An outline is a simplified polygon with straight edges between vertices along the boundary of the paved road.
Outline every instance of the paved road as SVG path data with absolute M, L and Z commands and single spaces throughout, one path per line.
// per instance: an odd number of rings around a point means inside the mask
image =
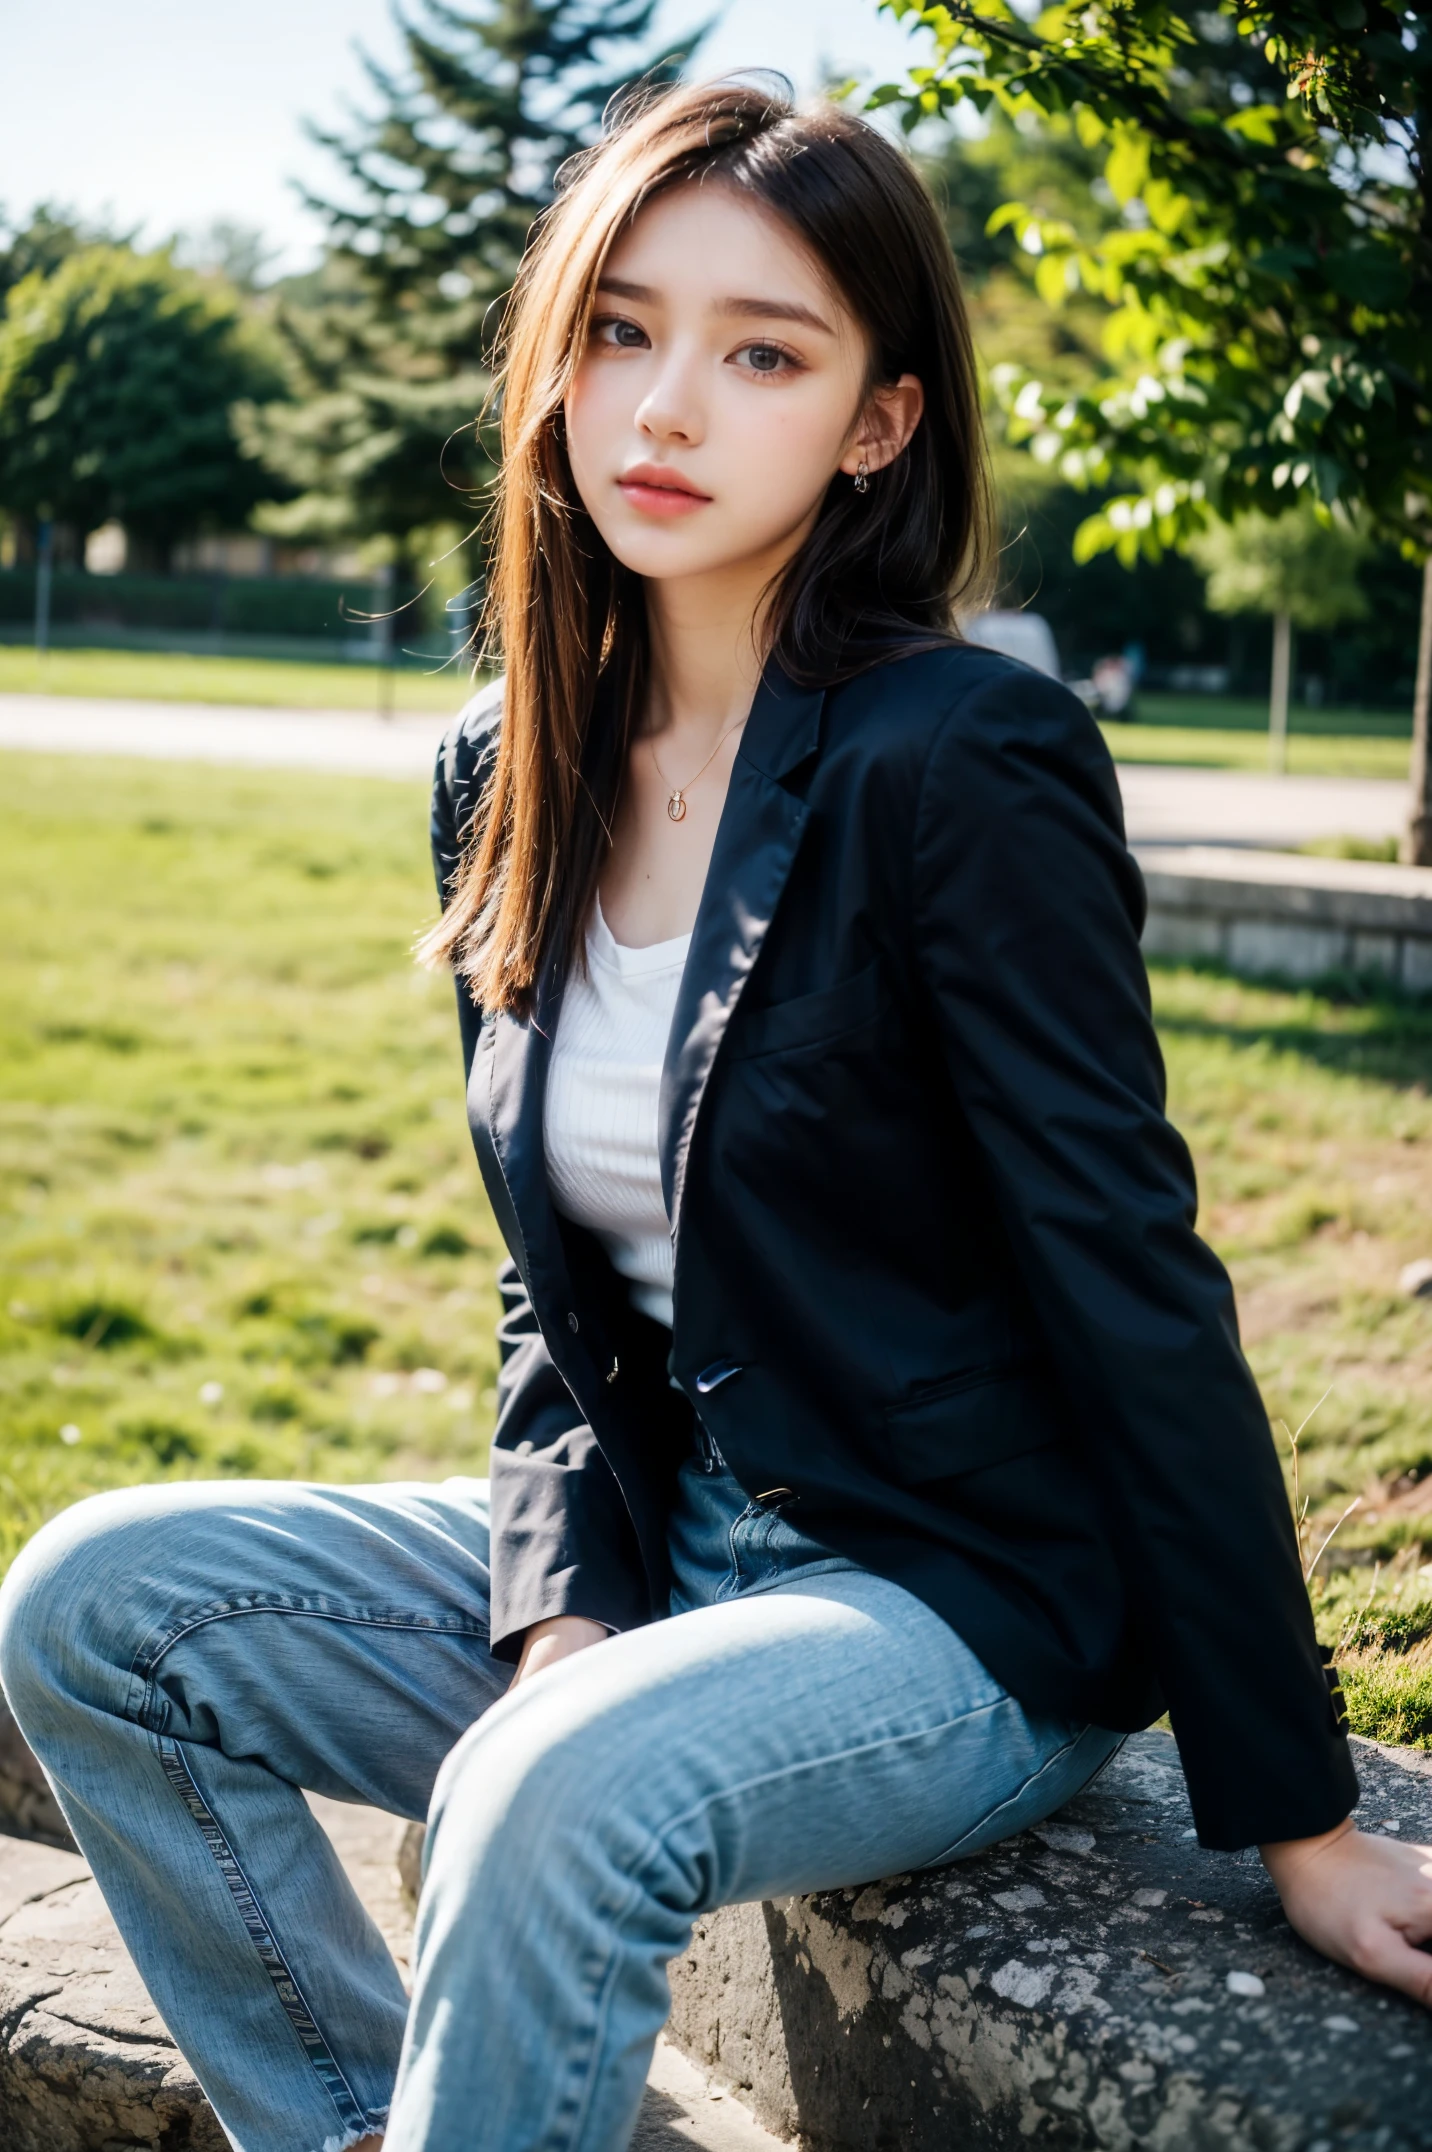
M 1226 845 L 1287 850 L 1315 838 L 1346 835 L 1375 840 L 1399 834 L 1406 816 L 1407 786 L 1399 781 L 1308 776 L 1275 776 L 1264 773 L 1128 764 L 1118 769 L 1130 841 L 1142 852 L 1165 845 Z
M 222 705 L 0 694 L 0 748 L 201 761 L 248 766 L 306 768 L 395 778 L 430 777 L 435 749 L 448 721 L 439 716 L 382 720 L 371 712 L 322 712 Z
M 445 718 L 398 718 L 385 723 L 368 712 L 325 712 L 0 694 L 0 747 L 339 771 L 401 779 L 428 777 Z M 1141 851 L 1162 845 L 1214 844 L 1286 849 L 1317 837 L 1347 834 L 1376 840 L 1399 832 L 1405 813 L 1406 787 L 1392 781 L 1294 776 L 1143 765 L 1120 768 L 1130 839 Z

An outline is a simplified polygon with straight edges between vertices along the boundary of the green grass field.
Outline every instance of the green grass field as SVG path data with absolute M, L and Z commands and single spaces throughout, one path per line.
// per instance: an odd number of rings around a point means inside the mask
M 1160 727 L 1230 730 L 1260 735 L 1266 746 L 1269 718 L 1267 699 L 1185 693 L 1140 692 L 1134 713 L 1141 722 Z M 1290 731 L 1296 736 L 1335 736 L 1410 740 L 1412 721 L 1410 708 L 1399 709 L 1296 705 L 1290 711 Z
M 1264 772 L 1269 768 L 1266 736 L 1230 729 L 1108 722 L 1102 728 L 1115 760 L 1128 764 L 1155 763 Z M 1367 777 L 1405 781 L 1408 775 L 1410 749 L 1408 739 L 1328 735 L 1303 737 L 1295 734 L 1289 740 L 1286 767 L 1290 774 L 1352 778 Z
M 1107 721 L 1102 729 L 1117 760 L 1129 763 L 1158 763 L 1265 771 L 1269 768 L 1267 702 L 1230 697 L 1140 693 L 1132 722 Z M 1410 712 L 1298 707 L 1291 710 L 1286 768 L 1292 774 L 1407 779 L 1411 726 Z
M 316 663 L 134 651 L 60 649 L 39 658 L 32 648 L 0 644 L 0 693 L 44 693 L 59 696 L 205 702 L 234 705 L 306 709 L 376 710 L 383 695 L 391 692 L 391 705 L 399 715 L 456 711 L 466 694 L 468 673 L 454 664 L 440 670 L 396 669 L 384 680 L 376 666 L 356 662 Z
M 346 1478 L 469 1469 L 483 1459 L 493 1406 L 494 1238 L 466 1131 L 451 986 L 409 963 L 411 937 L 436 911 L 427 871 L 424 788 L 330 777 L 215 775 L 181 765 L 94 764 L 77 791 L 73 760 L 4 757 L 0 1129 L 4 1208 L 0 1287 L 0 1534 L 8 1551 L 48 1512 L 84 1490 L 166 1473 L 274 1473 Z
M 411 967 L 411 939 L 432 914 L 421 785 L 120 762 L 89 764 L 11 754 L 0 758 L 0 1563 L 47 1515 L 88 1490 L 157 1477 L 272 1474 L 351 1479 L 481 1469 L 493 1420 L 496 1238 L 465 1127 L 450 986 Z M 1153 981 L 1175 1115 L 1196 1150 L 1206 1232 L 1234 1269 L 1250 1353 L 1273 1414 L 1295 1426 L 1328 1391 L 1302 1441 L 1302 1480 L 1319 1533 L 1361 1496 L 1337 1543 L 1342 1565 L 1319 1594 L 1324 1630 L 1353 1637 L 1347 1682 L 1361 1730 L 1432 1744 L 1432 1302 L 1398 1294 L 1398 1268 L 1432 1251 L 1432 1009 L 1390 999 L 1357 1002 L 1255 987 L 1192 969 L 1157 968 Z

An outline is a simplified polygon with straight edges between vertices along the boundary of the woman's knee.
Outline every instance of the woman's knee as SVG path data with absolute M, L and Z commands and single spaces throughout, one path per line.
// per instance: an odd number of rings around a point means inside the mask
M 568 1679 L 568 1700 L 557 1694 L 558 1669 L 533 1677 L 533 1690 L 506 1698 L 465 1734 L 446 1758 L 436 1784 L 429 1816 L 428 1866 L 441 1888 L 464 1890 L 479 1872 L 490 1867 L 510 1880 L 518 1870 L 555 1881 L 561 1872 L 580 1868 L 598 1889 L 601 1877 L 625 1879 L 665 1902 L 693 1904 L 701 1899 L 704 1886 L 689 1857 L 694 1832 L 693 1789 L 670 1744 L 663 1742 L 656 1715 L 645 1719 L 619 1707 L 609 1712 L 582 1709 Z
M 95 1495 L 78 1502 L 45 1525 L 20 1552 L 0 1587 L 0 1683 L 22 1730 L 33 1724 L 56 1696 L 92 1689 L 96 1671 L 127 1666 L 135 1648 L 137 1619 L 143 1618 L 135 1593 L 136 1578 L 154 1569 L 155 1540 L 165 1535 L 171 1511 L 156 1489 L 133 1489 Z

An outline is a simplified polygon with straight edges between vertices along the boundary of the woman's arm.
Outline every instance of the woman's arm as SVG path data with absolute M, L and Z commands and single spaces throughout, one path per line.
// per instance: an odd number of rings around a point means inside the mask
M 537 1623 L 527 1631 L 512 1686 L 562 1659 L 603 1641 L 611 1633 L 601 1624 L 580 1617 L 560 1616 Z
M 1230 1849 L 1257 1842 L 1292 1926 L 1323 1953 L 1432 2005 L 1432 1850 L 1358 1833 L 1348 1816 L 1358 1791 L 1343 1728 L 1320 1660 L 1285 1492 L 1265 1414 L 1239 1346 L 1231 1287 L 1222 1266 L 1194 1232 L 1196 1189 L 1187 1150 L 1164 1116 L 1164 1079 L 1138 943 L 1143 885 L 1125 847 L 1116 779 L 1101 737 L 1080 704 L 1055 684 L 1011 667 L 949 715 L 926 768 L 915 851 L 918 950 L 953 1084 L 987 1161 L 1005 1224 L 1077 1423 L 1075 1434 L 1107 1494 L 1132 1597 L 1167 1698 L 1202 1842 Z
M 1067 690 L 1025 669 L 989 660 L 943 720 L 925 770 L 914 845 L 914 930 L 918 959 L 953 1087 L 986 1161 L 1001 1219 L 1043 1331 L 1069 1415 L 1069 1434 L 1101 1484 L 1133 1610 L 1167 1698 L 1202 1842 L 1222 1849 L 1318 1837 L 1342 1823 L 1356 1800 L 1356 1780 L 1317 1647 L 1286 1494 L 1265 1413 L 1239 1345 L 1231 1286 L 1221 1264 L 1194 1232 L 1196 1187 L 1187 1149 L 1164 1115 L 1164 1079 L 1139 944 L 1143 883 L 1125 845 L 1115 773 L 1096 725 Z

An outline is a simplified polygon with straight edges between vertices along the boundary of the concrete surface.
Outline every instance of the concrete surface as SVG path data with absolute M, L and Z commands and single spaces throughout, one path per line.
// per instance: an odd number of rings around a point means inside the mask
M 1432 2019 L 1425 2011 L 1318 1958 L 1291 1934 L 1256 1855 L 1208 1854 L 1197 1845 L 1171 1736 L 1135 1735 L 1098 1782 L 1051 1821 L 953 1868 L 762 1906 L 728 1908 L 701 1922 L 692 1949 L 676 1968 L 669 2037 L 716 2078 L 741 2089 L 761 2122 L 817 2152 L 1021 2152 L 1028 2147 L 1197 2152 L 1426 2152 L 1432 2145 Z M 1363 1826 L 1432 1842 L 1432 1757 L 1356 1742 Z
M 1432 992 L 1432 869 L 1213 847 L 1169 848 L 1140 854 L 1150 906 L 1142 944 L 1148 956 L 1207 958 L 1238 974 L 1310 980 L 1340 972 L 1382 978 L 1418 994 Z
M 401 718 L 385 723 L 369 712 L 310 712 L 208 705 L 0 694 L 0 748 L 199 760 L 243 766 L 306 768 L 399 778 L 428 778 L 447 717 Z M 1399 833 L 1406 813 L 1406 785 L 1383 780 L 1308 777 L 1144 765 L 1120 768 L 1130 841 L 1137 846 L 1210 844 L 1279 848 L 1344 833 L 1375 840 Z M 454 682 L 453 713 L 464 699 L 461 682 Z

